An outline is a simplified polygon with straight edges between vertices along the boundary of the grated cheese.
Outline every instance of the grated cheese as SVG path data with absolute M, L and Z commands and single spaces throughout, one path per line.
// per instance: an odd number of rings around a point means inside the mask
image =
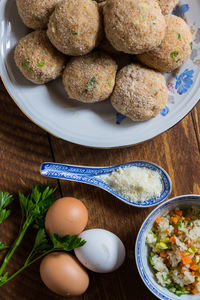
M 160 196 L 162 191 L 162 184 L 161 177 L 158 172 L 144 167 L 124 167 L 126 168 L 121 168 L 107 175 L 102 175 L 101 178 L 103 180 L 109 185 L 118 193 L 126 198 L 132 202 L 141 202 L 152 198 L 156 198 Z

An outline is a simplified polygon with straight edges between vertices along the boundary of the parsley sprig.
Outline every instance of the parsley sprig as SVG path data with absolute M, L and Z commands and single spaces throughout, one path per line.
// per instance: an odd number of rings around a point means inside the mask
M 46 255 L 54 251 L 70 251 L 75 248 L 83 246 L 86 242 L 80 238 L 76 235 L 72 236 L 68 235 L 61 237 L 56 234 L 52 235 L 50 239 L 44 230 L 45 215 L 48 209 L 51 205 L 55 199 L 54 194 L 55 189 L 53 189 L 48 186 L 37 185 L 33 187 L 32 191 L 27 197 L 19 191 L 19 199 L 22 215 L 21 224 L 18 236 L 6 255 L 0 268 L 0 286 L 5 284 L 16 276 L 26 268 Z M 33 227 L 38 229 L 34 245 L 30 253 L 26 259 L 23 266 L 20 269 L 10 276 L 9 276 L 8 272 L 4 273 L 4 271 L 11 258 L 23 239 L 23 238 L 29 227 Z M 9 193 L 0 194 L 0 208 L 4 209 L 12 201 L 12 197 Z M 0 251 L 9 247 L 6 246 L 0 241 Z M 6 212 L 5 216 L 7 216 L 11 213 Z
M 11 211 L 7 209 L 7 207 L 13 200 L 13 196 L 7 192 L 4 192 L 0 191 L 0 224 L 10 215 Z

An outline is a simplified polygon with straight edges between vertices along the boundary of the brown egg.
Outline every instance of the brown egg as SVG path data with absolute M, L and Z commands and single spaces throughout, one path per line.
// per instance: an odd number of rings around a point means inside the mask
M 87 290 L 89 283 L 89 276 L 85 270 L 76 258 L 64 252 L 54 252 L 45 256 L 40 265 L 40 275 L 43 282 L 50 290 L 62 296 L 77 296 L 83 294 Z
M 79 200 L 75 198 L 69 197 L 65 197 L 57 200 L 52 204 L 48 211 L 46 215 L 45 222 L 45 227 L 47 232 L 50 236 L 56 233 L 61 236 L 68 235 L 66 234 L 73 235 L 78 234 L 82 232 L 87 225 L 88 217 L 88 213 L 87 209 L 83 203 Z

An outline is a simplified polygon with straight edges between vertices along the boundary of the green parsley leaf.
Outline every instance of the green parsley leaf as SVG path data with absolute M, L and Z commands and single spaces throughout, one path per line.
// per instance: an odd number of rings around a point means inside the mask
M 11 211 L 10 210 L 2 209 L 0 212 L 0 224 L 6 219 L 7 219 L 10 214 Z
M 169 275 L 168 273 L 164 279 L 164 281 L 167 281 L 169 279 Z
M 0 251 L 4 250 L 5 249 L 9 248 L 9 246 L 4 245 L 0 240 Z
M 83 246 L 86 242 L 86 241 L 78 237 L 78 235 L 72 235 L 74 236 L 67 235 L 63 237 L 61 237 L 57 234 L 53 234 L 51 237 L 51 239 L 53 243 L 55 249 L 65 250 L 66 251 L 70 251 L 76 248 Z
M 26 196 L 19 191 L 19 200 L 21 208 L 22 214 L 21 224 L 18 236 L 17 237 L 12 246 L 6 255 L 0 268 L 0 286 L 4 285 L 31 264 L 44 256 L 45 255 L 55 250 L 50 239 L 46 237 L 46 234 L 44 229 L 45 217 L 46 212 L 53 202 L 54 202 L 55 198 L 53 194 L 55 190 L 49 186 L 38 185 L 33 187 L 31 193 Z M 3 273 L 5 269 L 11 258 L 20 244 L 24 236 L 31 225 L 33 225 L 37 228 L 42 228 L 42 230 L 39 230 L 35 240 L 34 246 L 26 261 L 24 266 L 17 271 L 8 278 Z M 2 207 L 9 204 L 11 200 L 10 196 L 6 197 L 3 197 L 1 192 L 1 205 Z M 7 247 L 1 243 L 0 246 L 3 248 Z M 43 253 L 38 256 L 34 258 L 37 253 Z
M 27 70 L 29 70 L 30 66 L 29 68 L 30 63 L 29 59 L 24 59 L 22 63 L 22 67 Z
M 112 87 L 112 82 L 111 81 L 107 81 L 108 86 L 111 87 Z
M 13 196 L 7 192 L 4 192 L 0 191 L 0 224 L 10 215 L 11 211 L 5 208 L 13 201 Z
M 34 186 L 32 189 L 32 193 L 27 196 L 24 196 L 20 191 L 19 194 L 19 199 L 23 218 L 26 217 L 26 219 L 30 219 L 31 223 L 34 223 L 34 227 L 39 229 L 44 227 L 44 216 L 46 212 L 53 202 L 54 202 L 55 198 L 53 195 L 55 189 L 53 189 L 48 186 L 38 185 L 39 186 Z
M 86 93 L 88 92 L 88 89 L 84 89 L 83 92 Z
M 193 42 L 190 43 L 191 51 L 193 48 Z
M 170 53 L 171 58 L 174 58 L 178 56 L 178 52 L 176 51 L 174 51 Z
M 171 289 L 174 288 L 174 285 L 171 283 L 166 285 L 167 289 Z
M 35 14 L 33 17 L 35 21 L 40 22 L 41 20 L 42 19 L 37 16 Z
M 8 273 L 7 271 L 4 275 L 0 276 L 0 283 L 2 283 L 6 282 L 6 281 L 8 277 Z
M 178 296 L 181 296 L 183 294 L 182 291 L 176 290 L 175 294 Z
M 35 240 L 34 246 L 31 252 L 26 260 L 25 264 L 23 265 L 27 266 L 30 262 L 36 255 L 40 253 L 40 254 L 45 253 L 51 249 L 52 247 L 47 236 L 45 229 L 39 229 L 37 234 Z
M 177 35 L 178 40 L 181 40 L 181 34 L 179 32 Z
M 176 59 L 176 63 L 180 62 L 181 60 L 182 59 L 178 59 L 177 61 Z
M 45 64 L 45 62 L 43 61 L 40 62 L 36 65 L 39 67 L 43 67 Z
M 38 251 L 36 252 L 42 252 L 50 249 L 48 248 L 51 248 L 51 244 L 50 246 L 49 242 L 45 229 L 39 229 L 35 239 L 34 249 Z
M 0 209 L 2 208 L 6 208 L 13 200 L 13 196 L 7 192 L 4 192 L 0 191 Z
M 98 85 L 96 84 L 98 84 L 95 77 L 93 76 L 90 80 L 88 84 L 88 85 L 91 91 L 92 90 Z
M 72 32 L 72 35 L 78 35 L 78 32 Z
M 153 267 L 154 265 L 153 260 L 152 259 L 154 255 L 152 251 L 149 256 L 149 262 Z

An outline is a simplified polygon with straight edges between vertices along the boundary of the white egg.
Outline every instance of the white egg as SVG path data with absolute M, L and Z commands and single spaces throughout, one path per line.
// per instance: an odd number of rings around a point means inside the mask
M 99 273 L 106 273 L 111 272 L 117 269 L 121 266 L 124 261 L 125 257 L 125 248 L 122 242 L 116 235 L 109 231 L 102 229 L 91 229 L 82 232 L 79 236 L 83 239 L 86 240 L 86 244 L 83 246 L 74 250 L 75 254 L 78 259 L 84 266 L 92 271 Z

